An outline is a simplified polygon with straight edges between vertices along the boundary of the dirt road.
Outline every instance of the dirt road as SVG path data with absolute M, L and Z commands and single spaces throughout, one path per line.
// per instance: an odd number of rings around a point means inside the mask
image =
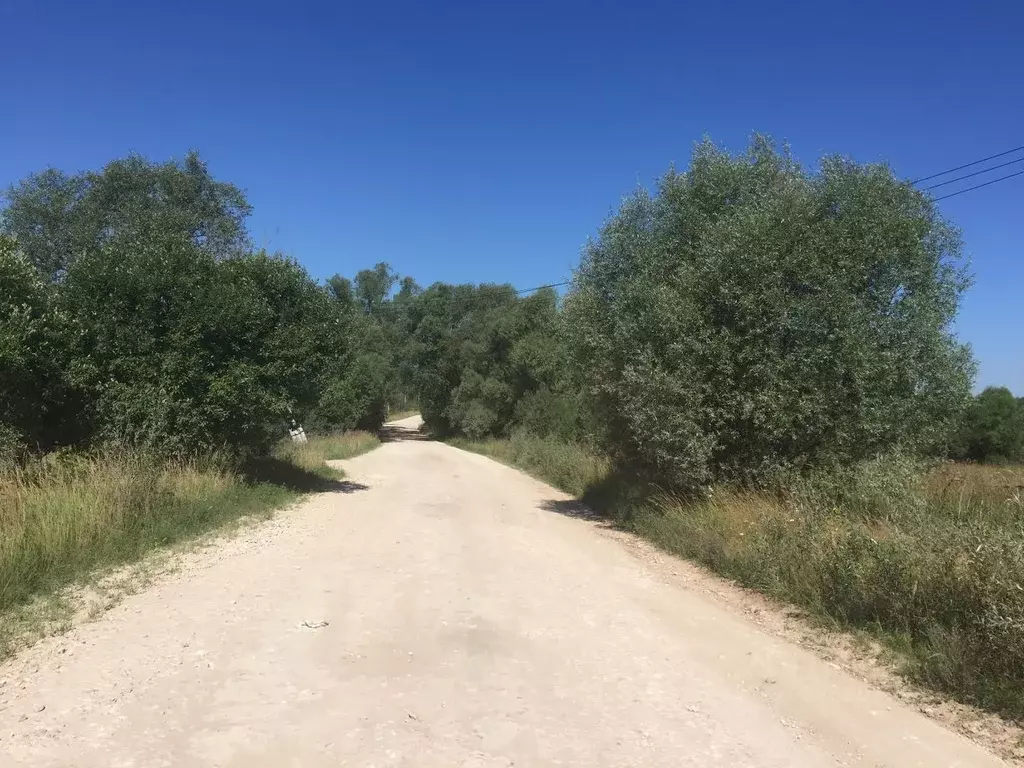
M 427 441 L 397 441 L 345 464 L 350 482 L 227 542 L 187 557 L 180 571 L 116 606 L 99 620 L 39 644 L 0 669 L 0 766 L 15 766 L 467 766 L 729 766 L 995 766 L 1003 763 L 972 744 L 802 649 L 765 634 L 748 620 L 682 583 L 667 566 L 646 561 L 591 521 L 574 517 L 564 495 L 490 460 Z

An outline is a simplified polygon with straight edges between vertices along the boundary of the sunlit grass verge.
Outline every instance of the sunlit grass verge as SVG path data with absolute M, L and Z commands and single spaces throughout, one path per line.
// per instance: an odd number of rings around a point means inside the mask
M 954 463 L 927 469 L 899 457 L 880 458 L 855 468 L 796 480 L 787 490 L 773 493 L 716 488 L 700 499 L 687 499 L 640 487 L 636 480 L 613 474 L 609 463 L 582 446 L 523 437 L 506 440 L 455 443 L 520 468 L 586 501 L 591 507 L 670 552 L 697 561 L 726 576 L 780 600 L 800 605 L 835 627 L 866 630 L 896 652 L 909 676 L 931 687 L 1018 720 L 1024 719 L 1024 468 L 994 468 Z
M 514 466 L 574 496 L 581 497 L 591 488 L 596 486 L 610 476 L 611 465 L 608 460 L 582 445 L 554 440 L 521 436 L 510 439 L 500 439 L 472 440 L 464 438 L 454 438 L 447 441 L 453 446 L 486 455 L 508 465 Z
M 82 579 L 97 569 L 137 561 L 151 550 L 194 537 L 243 518 L 260 518 L 310 492 L 331 490 L 342 474 L 323 463 L 329 459 L 351 457 L 378 445 L 376 438 L 363 432 L 315 438 L 300 446 L 284 442 L 273 456 L 250 462 L 240 468 L 214 458 L 169 462 L 141 454 L 121 451 L 95 455 L 50 455 L 0 473 L 0 656 L 38 611 L 39 598 Z
M 285 459 L 296 466 L 311 472 L 329 472 L 334 471 L 325 465 L 325 461 L 331 461 L 349 459 L 372 450 L 380 445 L 380 440 L 373 434 L 361 431 L 352 431 L 330 434 L 309 436 L 307 443 L 283 442 L 274 455 L 278 459 Z

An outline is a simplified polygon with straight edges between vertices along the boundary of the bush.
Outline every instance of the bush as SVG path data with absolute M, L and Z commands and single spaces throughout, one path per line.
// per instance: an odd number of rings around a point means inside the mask
M 761 483 L 777 481 L 792 469 L 849 464 L 897 446 L 925 452 L 945 440 L 967 401 L 973 367 L 968 349 L 956 341 L 949 328 L 968 278 L 957 265 L 961 241 L 927 197 L 880 166 L 860 166 L 839 158 L 826 158 L 814 175 L 758 138 L 744 157 L 730 157 L 707 142 L 697 146 L 689 172 L 663 176 L 656 196 L 639 193 L 626 202 L 587 249 L 565 307 L 566 350 L 604 425 L 602 444 L 616 459 L 674 486 L 691 489 L 719 480 Z
M 25 257 L 19 252 L 13 239 L 0 235 L 0 443 L 4 446 L 0 451 L 10 458 L 25 447 L 47 448 L 67 435 L 63 423 L 72 417 L 74 402 L 66 386 L 65 375 L 66 350 L 59 323 L 52 310 L 52 292 Z
M 962 458 L 975 461 L 997 463 L 1024 461 L 1024 399 L 1015 399 L 1011 392 L 1003 387 L 988 387 L 975 398 L 966 412 L 960 438 L 959 453 Z
M 550 437 L 564 442 L 585 441 L 592 430 L 588 417 L 589 413 L 588 405 L 578 392 L 556 384 L 557 389 L 553 389 L 546 385 L 541 385 L 538 389 L 525 393 L 516 403 L 513 420 L 513 432 L 520 431 L 526 434 L 545 438 Z
M 412 278 L 403 278 L 398 295 L 391 295 L 398 278 L 387 264 L 379 263 L 373 269 L 360 271 L 353 282 L 336 274 L 328 280 L 327 287 L 333 305 L 346 329 L 336 340 L 339 348 L 324 376 L 324 390 L 319 402 L 307 418 L 307 426 L 318 431 L 356 429 L 372 431 L 379 429 L 385 421 L 392 402 L 407 402 L 410 387 L 402 367 L 406 343 L 404 328 L 405 312 L 419 290 Z
M 61 305 L 71 319 L 75 332 L 75 355 L 70 367 L 74 379 L 88 395 L 89 415 L 96 439 L 131 444 L 162 453 L 183 456 L 223 449 L 235 454 L 265 452 L 279 436 L 291 414 L 310 408 L 319 396 L 319 380 L 335 325 L 326 295 L 295 262 L 263 254 L 220 260 L 185 239 L 172 237 L 134 242 L 122 240 L 79 257 L 69 269 L 60 291 Z
M 41 358 L 39 347 L 43 345 L 46 333 L 43 316 L 46 302 L 41 282 L 31 264 L 15 250 L 15 244 L 12 239 L 0 236 L 0 421 L 0 428 L 4 433 L 3 443 L 10 447 L 21 440 L 24 433 L 31 429 L 33 421 L 39 419 L 44 406 L 42 398 L 45 358 Z
M 359 355 L 352 360 L 341 359 L 338 369 L 329 379 L 317 405 L 306 422 L 307 428 L 317 431 L 333 431 L 353 429 L 375 431 L 381 427 L 387 418 L 391 369 L 386 358 L 379 354 L 365 353 Z

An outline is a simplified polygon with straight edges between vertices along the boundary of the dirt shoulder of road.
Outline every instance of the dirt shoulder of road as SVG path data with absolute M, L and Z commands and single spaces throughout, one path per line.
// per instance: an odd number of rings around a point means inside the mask
M 995 755 L 1022 766 L 1019 729 L 913 690 L 883 663 L 870 645 L 814 625 L 805 618 L 591 517 L 564 512 L 567 495 L 477 454 L 394 435 L 394 443 L 347 463 L 352 488 L 311 497 L 291 511 L 240 531 L 235 537 L 180 556 L 95 621 L 80 624 L 0 665 L 0 751 L 15 765 L 173 764 L 177 765 L 392 764 L 398 755 L 422 765 L 524 765 L 567 764 L 820 766 L 995 765 Z
M 600 535 L 616 540 L 663 582 L 711 596 L 719 603 L 753 622 L 765 632 L 810 650 L 831 665 L 888 693 L 927 716 L 992 751 L 1012 765 L 1024 767 L 1024 728 L 995 714 L 956 701 L 914 684 L 899 672 L 896 659 L 879 643 L 864 635 L 853 634 L 844 630 L 832 630 L 797 607 L 775 601 L 758 592 L 724 578 L 692 562 L 663 551 L 650 542 L 632 533 L 616 529 L 604 522 L 594 513 L 593 527 Z

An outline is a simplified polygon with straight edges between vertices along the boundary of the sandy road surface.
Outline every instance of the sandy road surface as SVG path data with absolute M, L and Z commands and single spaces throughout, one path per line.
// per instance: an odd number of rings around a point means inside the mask
M 321 495 L 242 536 L 189 557 L 181 571 L 121 603 L 100 620 L 38 645 L 0 668 L 0 766 L 643 766 L 1001 766 L 986 752 L 795 646 L 762 633 L 754 624 L 673 579 L 669 570 L 641 559 L 589 521 L 565 515 L 565 495 L 486 459 L 434 443 L 402 440 L 345 464 L 351 483 L 336 493 Z

